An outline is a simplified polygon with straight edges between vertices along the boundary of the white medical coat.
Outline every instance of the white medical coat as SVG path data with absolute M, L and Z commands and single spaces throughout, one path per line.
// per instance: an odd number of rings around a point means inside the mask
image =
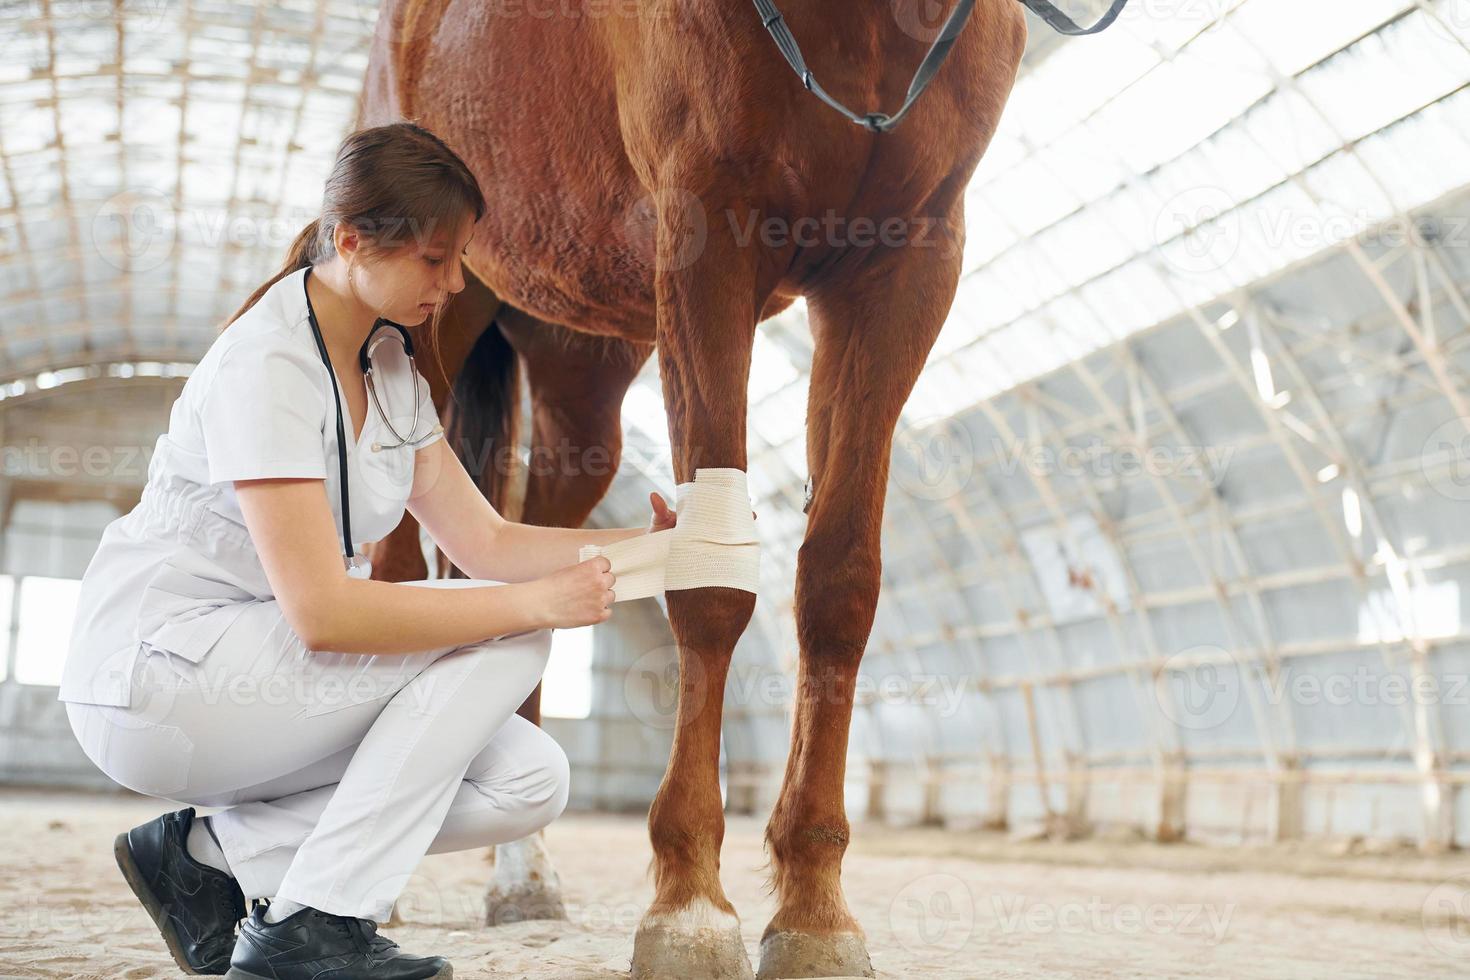
M 143 642 L 199 663 L 241 611 L 275 597 L 240 511 L 232 480 L 271 477 L 324 478 L 340 550 L 342 535 L 335 407 L 331 377 L 320 357 L 308 319 L 303 268 L 283 277 L 213 342 L 172 406 L 168 430 L 158 437 L 139 504 L 107 526 L 83 577 L 58 700 L 131 707 L 133 669 Z M 401 520 L 412 483 L 415 446 L 371 450 L 373 441 L 394 442 L 370 400 L 361 437 L 353 445 L 351 413 L 343 396 L 343 427 L 348 443 L 348 469 L 354 550 L 391 532 Z M 374 380 L 382 406 L 398 432 L 407 435 L 413 418 L 413 373 L 399 343 L 389 339 L 374 350 Z M 420 374 L 418 438 L 440 421 Z M 371 573 L 366 564 L 352 573 L 359 578 Z

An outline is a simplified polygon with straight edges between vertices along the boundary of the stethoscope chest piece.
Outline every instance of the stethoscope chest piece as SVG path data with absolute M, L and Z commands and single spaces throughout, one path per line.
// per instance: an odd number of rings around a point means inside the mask
M 407 445 L 415 448 L 433 436 L 444 431 L 442 425 L 437 424 L 422 437 L 413 438 L 419 424 L 421 400 L 419 394 L 420 376 L 416 369 L 412 340 L 407 330 L 402 326 L 380 317 L 373 326 L 359 352 L 359 362 L 366 381 L 368 392 L 381 421 L 397 441 L 387 444 L 375 441 L 371 444 L 371 450 L 376 453 L 386 448 L 396 448 Z M 393 425 L 378 399 L 372 356 L 377 346 L 396 337 L 399 341 L 407 358 L 413 385 L 413 419 L 410 425 L 408 437 L 402 436 Z M 390 333 L 379 334 L 380 327 L 392 328 Z

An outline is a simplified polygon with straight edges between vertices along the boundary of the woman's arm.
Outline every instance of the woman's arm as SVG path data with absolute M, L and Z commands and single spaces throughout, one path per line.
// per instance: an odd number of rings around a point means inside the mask
M 283 479 L 235 480 L 235 487 L 244 518 L 284 617 L 309 649 L 372 654 L 404 654 L 442 646 L 461 645 L 534 628 L 578 625 L 605 620 L 612 579 L 606 558 L 593 559 L 548 579 L 518 584 L 441 589 L 353 578 L 346 574 L 323 479 Z
M 469 577 L 511 583 L 527 582 L 578 562 L 578 549 L 587 544 L 604 545 L 649 532 L 650 528 L 584 529 L 545 527 L 505 521 L 480 491 L 444 438 L 415 453 L 414 483 L 406 506 L 449 559 Z

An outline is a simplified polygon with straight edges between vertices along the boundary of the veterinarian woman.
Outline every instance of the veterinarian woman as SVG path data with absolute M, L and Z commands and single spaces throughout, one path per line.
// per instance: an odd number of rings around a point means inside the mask
M 189 973 L 293 980 L 324 975 L 389 980 L 452 976 L 443 957 L 409 955 L 376 931 L 423 855 L 521 839 L 557 818 L 568 798 L 569 768 L 560 746 L 516 712 L 546 669 L 551 629 L 603 622 L 615 595 L 607 558 L 576 562 L 578 549 L 673 526 L 675 515 L 655 493 L 650 528 L 593 531 L 537 527 L 505 521 L 493 510 L 443 438 L 427 384 L 407 355 L 396 326 L 436 321 L 448 297 L 464 287 L 460 257 L 485 206 L 474 176 L 451 150 L 422 127 L 401 123 L 357 131 L 342 143 L 324 190 L 322 212 L 294 241 L 282 271 L 245 301 L 188 379 L 155 448 L 139 505 L 107 527 L 84 577 L 61 691 L 73 731 L 90 759 L 116 782 L 153 797 L 226 810 L 196 819 L 193 805 L 118 835 L 118 866 L 159 927 L 178 966 Z M 467 578 L 395 583 L 372 580 L 356 549 L 393 531 L 406 507 Z

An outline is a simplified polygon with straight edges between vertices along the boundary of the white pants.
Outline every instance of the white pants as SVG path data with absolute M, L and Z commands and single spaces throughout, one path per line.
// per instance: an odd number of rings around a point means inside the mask
M 569 793 L 569 765 L 563 750 L 549 735 L 514 712 L 540 681 L 549 657 L 551 631 L 544 629 L 412 654 L 383 656 L 309 651 L 286 623 L 275 600 L 242 612 L 199 664 L 148 646 L 138 660 L 131 708 L 65 702 L 73 730 L 87 755 L 114 781 L 145 795 L 207 807 L 229 807 L 211 818 L 230 867 L 247 899 L 278 895 L 328 912 L 385 921 L 422 856 L 519 840 L 550 823 L 564 810 Z M 495 585 L 483 579 L 433 579 L 402 584 L 440 588 Z

